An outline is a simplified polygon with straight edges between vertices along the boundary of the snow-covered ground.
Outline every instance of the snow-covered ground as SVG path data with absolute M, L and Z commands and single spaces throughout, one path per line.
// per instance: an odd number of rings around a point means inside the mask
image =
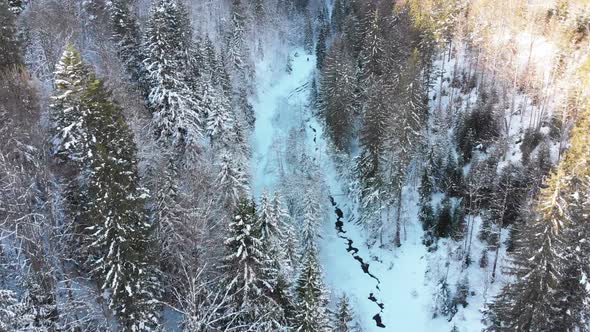
M 339 177 L 327 143 L 323 134 L 323 125 L 309 108 L 310 82 L 315 70 L 315 57 L 306 55 L 302 50 L 292 50 L 293 70 L 289 75 L 284 68 L 263 60 L 257 66 L 257 93 L 253 103 L 257 119 L 252 139 L 253 153 L 252 165 L 254 194 L 258 197 L 263 190 L 273 191 L 278 188 L 279 175 L 285 162 L 283 150 L 291 148 L 287 145 L 288 132 L 294 128 L 305 128 L 305 141 L 306 153 L 313 157 L 321 172 L 322 179 L 334 201 L 336 207 L 331 204 L 329 197 L 325 197 L 326 217 L 322 224 L 320 247 L 320 257 L 324 271 L 325 280 L 334 301 L 344 292 L 351 299 L 357 318 L 365 332 L 379 331 L 448 332 L 456 325 L 462 332 L 480 331 L 483 327 L 481 310 L 486 302 L 498 291 L 505 277 L 500 274 L 496 283 L 491 284 L 489 278 L 491 266 L 480 269 L 477 260 L 484 247 L 480 240 L 474 239 L 472 251 L 474 263 L 464 268 L 458 254 L 462 244 L 449 240 L 441 240 L 436 252 L 427 252 L 421 238 L 423 232 L 418 217 L 418 196 L 414 187 L 405 187 L 403 215 L 406 230 L 402 247 L 368 248 L 366 233 L 352 221 L 357 219 L 355 208 L 341 189 L 347 186 Z M 436 286 L 442 277 L 446 277 L 451 295 L 455 292 L 455 286 L 458 280 L 467 276 L 471 287 L 471 292 L 467 300 L 470 304 L 465 308 L 461 307 L 450 322 L 444 317 L 433 318 L 431 309 Z M 335 208 L 341 209 L 344 233 L 337 232 Z M 480 219 L 476 218 L 475 233 L 479 228 Z M 505 254 L 502 250 L 500 264 L 504 264 Z M 379 327 L 375 318 L 377 314 L 383 325 Z M 490 261 L 494 258 L 490 250 Z
M 256 95 L 252 102 L 256 117 L 256 122 L 251 142 L 253 150 L 252 166 L 253 190 L 257 198 L 263 190 L 273 191 L 276 187 L 279 174 L 279 169 L 282 161 L 277 159 L 283 157 L 280 152 L 285 145 L 288 132 L 294 127 L 304 122 L 304 108 L 308 103 L 309 91 L 307 87 L 315 68 L 315 57 L 307 56 L 303 50 L 296 50 L 290 53 L 293 57 L 293 70 L 291 74 L 287 73 L 286 66 L 278 66 L 268 57 L 256 65 L 256 80 L 257 84 Z
M 315 59 L 298 50 L 299 56 L 294 56 L 292 74 L 276 68 L 273 72 L 271 65 L 263 61 L 257 65 L 257 98 L 253 103 L 257 119 L 252 141 L 253 147 L 253 189 L 257 197 L 265 189 L 271 191 L 276 187 L 281 162 L 277 147 L 286 145 L 286 136 L 290 129 L 305 122 L 307 152 L 316 158 L 330 191 L 339 207 L 344 213 L 344 236 L 354 241 L 353 246 L 359 250 L 356 255 L 369 265 L 368 269 L 380 282 L 364 272 L 361 265 L 347 249 L 348 241 L 339 237 L 335 227 L 336 216 L 327 196 L 324 205 L 331 210 L 322 226 L 320 252 L 326 282 L 334 299 L 344 293 L 350 297 L 359 320 L 365 331 L 390 331 L 397 330 L 428 331 L 439 330 L 429 316 L 429 306 L 431 295 L 424 291 L 426 263 L 425 250 L 420 238 L 422 232 L 416 221 L 408 222 L 408 238 L 403 247 L 393 252 L 377 250 L 369 251 L 365 244 L 366 240 L 361 229 L 350 221 L 353 209 L 342 192 L 335 166 L 330 157 L 329 148 L 323 136 L 323 126 L 306 108 L 309 96 L 309 83 L 315 68 Z M 373 318 L 379 312 L 386 328 L 379 328 Z M 408 215 L 416 215 L 415 209 L 408 209 Z M 377 302 L 368 298 L 372 293 Z M 378 303 L 384 303 L 382 313 Z

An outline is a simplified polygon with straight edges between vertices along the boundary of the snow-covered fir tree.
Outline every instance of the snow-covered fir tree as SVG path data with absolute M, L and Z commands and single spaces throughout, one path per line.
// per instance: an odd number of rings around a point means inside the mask
M 148 330 L 158 324 L 153 301 L 158 296 L 153 285 L 155 281 L 149 262 L 149 245 L 151 229 L 144 206 L 146 191 L 140 186 L 133 136 L 123 117 L 121 108 L 113 102 L 110 94 L 104 86 L 83 64 L 78 53 L 72 46 L 68 46 L 62 58 L 56 77 L 56 88 L 58 93 L 54 98 L 54 116 L 57 126 L 54 142 L 56 155 L 66 159 L 81 161 L 78 171 L 83 180 L 79 185 L 70 185 L 70 190 L 85 198 L 83 207 L 77 211 L 82 222 L 75 225 L 82 245 L 79 249 L 82 262 L 92 269 L 101 287 L 110 294 L 110 306 L 116 314 L 122 329 L 127 331 Z
M 233 218 L 230 222 L 227 237 L 224 243 L 226 253 L 223 264 L 220 268 L 223 274 L 222 285 L 231 297 L 234 314 L 242 324 L 271 328 L 275 323 L 273 318 L 277 316 L 276 311 L 281 311 L 279 307 L 267 294 L 272 291 L 274 282 L 268 277 L 275 273 L 269 273 L 268 269 L 273 268 L 260 236 L 260 226 L 255 203 L 246 198 L 240 201 Z
M 304 44 L 304 48 L 308 55 L 312 55 L 314 51 L 314 32 L 311 17 L 308 12 L 305 17 Z
M 25 303 L 18 301 L 15 291 L 5 290 L 1 289 L 0 292 L 0 331 L 13 331 L 18 332 L 22 331 L 35 330 L 35 315 L 30 312 L 30 308 Z
M 322 280 L 322 271 L 317 258 L 317 251 L 314 245 L 308 245 L 304 250 L 302 254 L 302 263 L 295 287 L 297 298 L 295 313 L 295 327 L 297 331 L 307 332 L 318 331 L 330 331 L 331 324 L 327 306 L 327 295 L 325 287 Z
M 432 312 L 433 318 L 440 316 L 444 317 L 450 321 L 456 313 L 456 309 L 453 303 L 448 284 L 446 279 L 444 278 L 439 281 L 436 287 L 435 292 L 433 297 L 432 308 Z
M 0 0 L 0 331 L 213 331 L 308 332 L 383 330 L 562 332 L 590 332 L 590 133 L 590 42 L 588 0 L 519 1 L 505 0 L 372 0 L 237 0 L 209 1 L 165 0 Z M 403 280 L 409 296 L 390 297 L 396 280 Z M 356 319 L 353 310 L 370 315 Z
M 330 136 L 337 148 L 342 151 L 348 152 L 350 149 L 350 142 L 353 136 L 357 102 L 356 99 L 356 74 L 354 65 L 352 59 L 348 58 L 343 49 L 344 45 L 338 40 L 339 45 L 333 45 L 325 61 L 321 79 L 321 86 L 319 99 L 319 108 L 328 128 Z
M 547 181 L 538 198 L 535 218 L 526 222 L 517 239 L 512 272 L 517 278 L 515 282 L 506 286 L 492 304 L 488 313 L 490 321 L 489 331 L 504 331 L 508 329 L 516 331 L 548 330 L 573 331 L 586 328 L 584 313 L 580 309 L 589 298 L 588 291 L 585 287 L 587 270 L 584 265 L 587 247 L 580 239 L 586 228 L 584 221 L 589 211 L 588 194 L 590 186 L 588 170 L 588 129 L 590 125 L 590 112 L 586 111 L 582 120 L 573 132 L 572 147 L 563 161 Z M 569 304 L 563 308 L 564 302 Z
M 303 220 L 301 228 L 301 242 L 302 254 L 310 250 L 315 252 L 317 249 L 317 243 L 319 235 L 319 230 L 321 218 L 321 206 L 316 194 L 311 190 L 307 192 L 305 198 Z
M 161 267 L 164 272 L 172 272 L 177 271 L 181 262 L 176 261 L 175 258 L 186 253 L 179 253 L 178 242 L 182 242 L 182 237 L 179 233 L 182 228 L 182 223 L 187 212 L 180 204 L 181 196 L 178 180 L 179 174 L 178 170 L 177 155 L 172 152 L 164 154 L 164 159 L 160 168 L 158 168 L 159 177 L 153 197 L 155 200 L 154 212 L 157 225 L 157 236 L 160 246 L 160 251 Z
M 345 293 L 339 299 L 337 305 L 336 310 L 334 314 L 333 323 L 334 332 L 351 332 L 355 331 L 354 319 L 350 302 Z
M 83 63 L 80 55 L 72 45 L 68 45 L 60 61 L 56 66 L 55 79 L 55 87 L 56 93 L 53 97 L 52 112 L 52 119 L 54 126 L 54 136 L 52 142 L 54 154 L 64 161 L 71 161 L 79 163 L 88 158 L 90 153 L 89 149 L 90 139 L 87 129 L 87 123 L 88 111 L 81 101 L 86 88 L 89 72 Z
M 223 93 L 220 89 L 216 89 L 206 83 L 203 85 L 207 88 L 202 89 L 202 95 L 199 97 L 202 98 L 203 106 L 206 112 L 206 132 L 212 143 L 226 149 L 228 149 L 231 142 L 231 133 L 235 120 L 234 115 L 230 109 L 229 102 Z
M 131 7 L 132 3 L 128 0 L 112 0 L 108 2 L 111 24 L 113 32 L 113 40 L 117 43 L 118 53 L 124 63 L 132 78 L 142 84 L 145 84 L 145 69 L 142 62 L 143 59 L 140 51 L 141 41 L 140 29 L 135 16 L 133 15 Z M 146 88 L 144 85 L 142 88 Z
M 175 0 L 157 0 L 152 4 L 143 43 L 146 58 L 143 62 L 147 73 L 148 97 L 147 101 L 153 117 L 152 123 L 156 140 L 166 146 L 188 145 L 193 146 L 198 144 L 203 136 L 202 126 L 203 114 L 202 105 L 198 103 L 189 87 L 184 69 L 187 64 L 187 53 L 192 42 L 192 29 L 189 23 L 187 11 L 183 4 Z
M 123 117 L 121 108 L 111 101 L 111 97 L 101 81 L 91 75 L 85 88 L 83 103 L 87 105 L 89 114 L 85 128 L 91 138 L 89 164 L 83 175 L 87 177 L 85 193 L 89 201 L 85 215 L 89 225 L 86 231 L 87 241 L 91 258 L 91 265 L 99 279 L 101 287 L 110 294 L 110 306 L 118 317 L 121 329 L 127 331 L 148 331 L 157 326 L 158 322 L 154 300 L 158 298 L 157 281 L 152 259 L 152 226 L 145 210 L 146 190 L 141 187 L 137 167 L 136 150 L 132 134 Z
M 221 159 L 219 165 L 219 173 L 215 181 L 216 188 L 218 188 L 219 200 L 221 204 L 229 209 L 234 209 L 237 207 L 240 200 L 245 197 L 249 190 L 249 180 L 246 171 L 242 167 L 240 161 L 226 153 L 221 156 Z
M 246 19 L 247 21 L 246 12 L 242 0 L 232 0 L 231 9 L 231 18 L 230 22 L 231 26 L 227 35 L 226 50 L 227 51 L 226 56 L 228 66 L 235 72 L 240 79 L 245 79 L 246 72 L 245 63 L 248 50 L 244 40 L 246 32 Z
M 15 13 L 11 11 L 6 1 L 2 1 L 0 5 L 0 28 L 3 34 L 0 34 L 0 69 L 4 69 L 22 63 L 22 56 L 20 47 L 20 43 L 18 38 L 16 24 L 16 18 Z
M 283 273 L 289 276 L 293 275 L 299 255 L 298 250 L 298 239 L 294 225 L 292 223 L 292 217 L 284 206 L 283 199 L 279 191 L 276 191 L 272 200 L 272 213 L 277 221 L 281 231 L 281 237 L 282 241 L 280 247 L 282 251 L 283 265 L 281 269 Z
M 379 11 L 376 9 L 368 18 L 367 30 L 364 34 L 363 49 L 360 56 L 362 63 L 362 79 L 364 86 L 369 87 L 376 78 L 383 74 L 384 58 L 384 41 L 381 34 L 379 22 L 381 17 Z
M 326 56 L 327 41 L 329 32 L 329 28 L 326 24 L 321 24 L 319 30 L 317 40 L 315 45 L 315 49 L 316 59 L 317 68 L 321 70 L 323 68 L 323 64 Z

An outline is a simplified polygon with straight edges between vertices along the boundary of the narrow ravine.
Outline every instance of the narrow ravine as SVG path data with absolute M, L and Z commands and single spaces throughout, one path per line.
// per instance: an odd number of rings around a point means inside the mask
M 377 283 L 375 287 L 377 291 L 380 291 L 379 285 L 381 284 L 380 279 L 370 272 L 370 264 L 365 261 L 359 254 L 358 256 L 359 249 L 353 246 L 354 242 L 351 238 L 345 236 L 346 232 L 344 229 L 344 214 L 342 210 L 338 205 L 334 197 L 330 195 L 329 198 L 335 214 L 336 216 L 335 228 L 337 232 L 338 237 L 346 241 L 346 251 L 352 255 L 355 260 L 359 262 L 362 270 L 365 274 L 377 281 Z M 378 306 L 380 311 L 371 318 L 375 321 L 377 327 L 384 328 L 386 327 L 382 321 L 381 315 L 384 309 L 384 304 L 378 301 L 374 294 L 375 293 L 369 293 L 368 299 L 373 302 Z M 314 133 L 313 142 L 317 145 L 317 129 L 310 125 L 310 127 Z
M 329 199 L 335 215 L 335 233 L 329 222 L 323 225 L 325 237 L 344 240 L 333 242 L 331 248 L 327 248 L 324 241 L 320 254 L 330 255 L 340 262 L 338 266 L 327 265 L 325 259 L 323 263 L 329 275 L 327 280 L 332 292 L 341 289 L 334 276 L 344 271 L 359 286 L 344 292 L 354 298 L 359 319 L 363 322 L 363 330 L 370 331 L 384 329 L 385 304 L 379 299 L 382 295 L 382 283 L 369 262 L 367 249 L 357 247 L 362 238 L 353 236 L 359 232 L 351 225 L 345 226 L 345 209 L 349 201 L 336 202 L 334 197 L 341 186 L 333 161 L 330 157 L 329 146 L 324 139 L 322 123 L 305 107 L 309 104 L 310 90 L 310 82 L 315 66 L 315 57 L 293 56 L 293 70 L 291 74 L 275 72 L 268 63 L 263 61 L 257 65 L 258 84 L 257 89 L 257 98 L 252 101 L 257 117 L 255 129 L 252 137 L 253 157 L 252 161 L 253 189 L 255 196 L 259 196 L 264 190 L 272 191 L 277 188 L 280 169 L 279 164 L 285 161 L 277 159 L 276 146 L 288 148 L 285 140 L 289 131 L 303 122 L 307 128 L 305 138 L 309 153 L 321 169 L 323 181 L 328 185 Z M 373 286 L 371 280 L 375 282 Z

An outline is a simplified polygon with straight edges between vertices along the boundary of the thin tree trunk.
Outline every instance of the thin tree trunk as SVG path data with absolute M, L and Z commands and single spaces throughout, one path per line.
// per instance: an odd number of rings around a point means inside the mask
M 401 202 L 402 196 L 402 192 L 401 188 L 398 188 L 398 203 L 396 211 L 396 230 L 394 242 L 397 247 L 401 247 L 401 238 L 400 234 L 401 224 L 401 212 L 402 200 Z
M 506 203 L 508 194 L 508 190 L 505 190 L 503 201 L 502 210 L 502 216 L 500 220 L 497 243 L 495 251 L 495 256 L 493 266 L 491 279 L 491 283 L 494 283 L 496 274 L 497 264 L 499 255 L 499 251 L 501 246 L 502 241 L 501 240 L 502 231 L 504 220 L 504 216 L 506 208 Z

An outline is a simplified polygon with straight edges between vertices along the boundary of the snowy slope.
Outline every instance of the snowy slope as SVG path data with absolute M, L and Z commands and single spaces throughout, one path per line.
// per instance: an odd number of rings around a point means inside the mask
M 350 221 L 354 216 L 353 209 L 342 192 L 336 170 L 323 135 L 323 128 L 318 119 L 311 117 L 305 106 L 309 97 L 308 83 L 315 68 L 314 58 L 301 55 L 294 58 L 292 74 L 274 72 L 270 64 L 264 61 L 257 65 L 257 98 L 253 103 L 257 119 L 252 141 L 253 151 L 253 188 L 256 196 L 266 189 L 271 191 L 276 188 L 282 154 L 277 152 L 286 142 L 286 136 L 290 129 L 305 123 L 308 153 L 314 156 L 322 171 L 324 179 L 335 202 L 344 214 L 343 234 L 338 233 L 335 226 L 337 218 L 327 196 L 325 204 L 330 210 L 323 224 L 320 254 L 324 269 L 326 282 L 335 298 L 344 292 L 350 297 L 364 331 L 423 330 L 432 330 L 436 322 L 431 321 L 427 310 L 430 295 L 423 291 L 426 265 L 425 250 L 420 241 L 421 229 L 415 220 L 408 225 L 408 244 L 393 253 L 384 251 L 368 251 L 362 231 Z M 379 313 L 385 328 L 379 328 L 373 317 Z M 362 263 L 353 256 L 360 258 L 371 275 L 364 273 Z M 348 240 L 341 237 L 353 240 L 352 247 L 358 249 L 349 251 Z M 423 322 L 423 328 L 417 329 L 416 322 Z M 407 214 L 415 216 L 417 212 L 413 209 Z M 302 54 L 301 50 L 292 52 Z M 384 309 L 379 308 L 382 302 Z M 383 261 L 375 261 L 373 257 Z
M 309 97 L 307 86 L 315 68 L 315 62 L 313 57 L 305 55 L 302 49 L 291 52 L 293 56 L 293 70 L 291 74 L 287 73 L 284 67 L 277 68 L 269 57 L 256 65 L 256 80 L 257 84 L 256 97 L 252 102 L 256 117 L 256 123 L 251 141 L 253 149 L 252 169 L 253 185 L 253 190 L 256 197 L 264 190 L 272 191 L 276 188 L 281 161 L 279 152 L 285 144 L 287 134 L 291 128 L 295 127 L 303 121 L 304 109 Z
M 460 243 L 447 239 L 439 241 L 438 251 L 428 252 L 421 239 L 423 232 L 418 217 L 418 195 L 412 185 L 405 188 L 403 210 L 405 225 L 403 247 L 368 248 L 366 233 L 352 221 L 358 219 L 356 208 L 348 199 L 343 190 L 347 185 L 338 176 L 328 143 L 325 139 L 321 120 L 313 116 L 309 106 L 309 83 L 315 70 L 315 57 L 304 55 L 303 50 L 292 50 L 293 70 L 290 75 L 280 66 L 274 66 L 268 59 L 257 64 L 257 98 L 252 101 L 257 117 L 255 130 L 252 137 L 253 155 L 252 163 L 254 192 L 257 197 L 265 190 L 272 191 L 277 188 L 281 167 L 285 163 L 283 150 L 291 148 L 287 145 L 287 135 L 292 128 L 305 128 L 305 148 L 321 171 L 321 182 L 325 183 L 330 196 L 325 197 L 326 217 L 322 224 L 320 247 L 320 255 L 326 283 L 330 290 L 333 302 L 344 292 L 351 300 L 358 320 L 365 332 L 380 331 L 414 331 L 418 332 L 449 331 L 456 325 L 460 331 L 480 331 L 483 327 L 481 310 L 505 282 L 505 277 L 500 274 L 494 285 L 489 281 L 490 267 L 482 268 L 476 262 L 465 268 L 459 258 Z M 472 290 L 467 300 L 469 304 L 466 308 L 460 307 L 450 322 L 444 317 L 433 318 L 431 309 L 437 283 L 442 277 L 446 278 L 452 296 L 458 280 L 467 276 Z M 475 238 L 472 251 L 476 255 L 484 249 L 481 242 Z M 500 260 L 502 266 L 505 254 L 502 250 Z M 480 221 L 476 218 L 476 231 Z

